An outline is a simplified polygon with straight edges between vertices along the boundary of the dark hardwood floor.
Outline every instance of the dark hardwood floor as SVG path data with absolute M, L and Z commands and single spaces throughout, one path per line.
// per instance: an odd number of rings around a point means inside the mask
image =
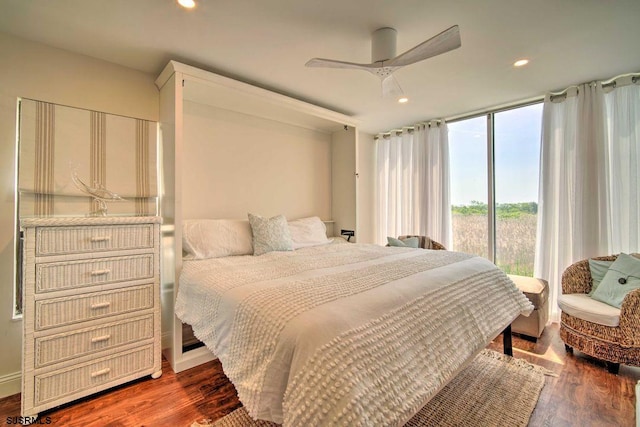
M 592 426 L 593 427 L 616 426 L 635 427 L 635 386 L 640 377 L 640 368 L 621 365 L 619 374 L 615 375 L 608 372 L 604 363 L 577 351 L 570 355 L 565 352 L 564 344 L 559 337 L 559 326 L 555 324 L 546 328 L 541 338 L 535 343 L 513 335 L 514 357 L 524 359 L 553 371 L 559 377 L 547 377 L 546 383 L 530 421 L 529 426 L 536 427 Z M 498 351 L 502 350 L 502 339 L 500 336 L 488 347 Z
M 163 367 L 164 374 L 159 380 L 143 379 L 84 400 L 45 412 L 41 416 L 41 423 L 48 421 L 54 426 L 190 426 L 193 421 L 204 418 L 217 419 L 240 406 L 234 389 L 222 372 L 220 365 L 216 360 L 176 375 L 165 360 Z M 545 367 L 560 376 L 548 378 L 531 419 L 530 426 L 560 427 L 565 426 L 635 426 L 635 384 L 640 378 L 640 368 L 622 366 L 618 375 L 609 374 L 603 364 L 580 353 L 566 354 L 563 344 L 558 335 L 558 325 L 547 328 L 537 344 L 514 336 L 514 355 Z M 0 399 L 0 425 L 8 425 L 9 417 L 18 417 L 20 409 L 20 395 Z M 501 351 L 502 341 L 499 337 L 488 347 Z

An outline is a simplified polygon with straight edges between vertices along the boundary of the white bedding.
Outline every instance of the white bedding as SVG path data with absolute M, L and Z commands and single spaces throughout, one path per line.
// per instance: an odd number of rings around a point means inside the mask
M 528 314 L 533 308 L 529 301 L 501 271 L 485 259 L 455 252 L 337 243 L 302 249 L 292 252 L 272 252 L 258 257 L 242 256 L 184 262 L 175 312 L 182 321 L 192 325 L 195 334 L 220 360 L 226 374 L 235 386 L 241 401 L 251 416 L 291 426 L 343 425 L 347 426 L 402 425 L 447 383 L 479 351 L 521 313 Z

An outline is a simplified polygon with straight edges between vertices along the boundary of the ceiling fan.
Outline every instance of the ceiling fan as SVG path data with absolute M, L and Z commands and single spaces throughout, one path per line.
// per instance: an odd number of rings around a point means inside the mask
M 455 25 L 401 54 L 396 57 L 396 42 L 397 30 L 387 27 L 378 29 L 372 35 L 372 64 L 363 64 L 320 58 L 313 58 L 306 63 L 306 67 L 319 67 L 353 69 L 365 70 L 379 77 L 381 81 L 383 97 L 400 97 L 403 93 L 399 84 L 392 73 L 403 67 L 447 52 L 461 46 L 461 41 L 458 25 Z

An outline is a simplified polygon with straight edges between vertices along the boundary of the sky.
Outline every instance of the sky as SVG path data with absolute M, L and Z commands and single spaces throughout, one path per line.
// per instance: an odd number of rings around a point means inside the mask
M 496 113 L 494 122 L 495 156 L 495 179 L 496 203 L 538 202 L 538 182 L 540 139 L 543 103 L 533 105 Z M 449 123 L 449 144 L 451 191 L 451 205 L 468 205 L 472 201 L 487 202 L 487 122 L 486 115 L 475 118 Z

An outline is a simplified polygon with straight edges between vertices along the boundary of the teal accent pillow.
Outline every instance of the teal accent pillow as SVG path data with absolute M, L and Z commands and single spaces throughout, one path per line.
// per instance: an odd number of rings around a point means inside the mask
M 613 261 L 608 261 L 589 259 L 588 261 L 593 284 L 592 283 L 592 288 L 588 295 L 592 296 L 595 291 L 600 284 L 610 267 L 613 263 Z
M 391 237 L 387 237 L 388 242 L 389 246 L 404 247 L 418 248 L 419 246 L 419 239 L 416 237 L 407 238 L 403 240 Z
M 635 289 L 640 288 L 640 259 L 621 253 L 609 268 L 603 279 L 592 296 L 593 299 L 603 302 L 612 306 L 620 308 L 626 294 Z

